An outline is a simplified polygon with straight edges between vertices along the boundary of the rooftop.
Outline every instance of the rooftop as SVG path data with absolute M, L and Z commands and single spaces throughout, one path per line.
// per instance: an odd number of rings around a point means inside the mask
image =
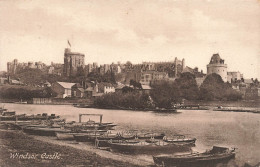
M 76 84 L 76 83 L 62 82 L 56 82 L 59 84 L 63 87 L 67 89 L 71 89 L 72 86 Z
M 212 56 L 209 64 L 224 64 L 224 60 L 222 59 L 221 58 L 218 53 L 217 54 L 213 54 L 213 56 Z

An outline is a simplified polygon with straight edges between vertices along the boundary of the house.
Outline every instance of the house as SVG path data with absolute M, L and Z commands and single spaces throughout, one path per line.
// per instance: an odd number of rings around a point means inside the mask
M 90 98 L 92 97 L 94 93 L 92 92 L 94 92 L 94 88 L 92 87 L 87 87 L 89 88 L 85 89 L 85 97 Z
M 4 84 L 8 83 L 8 79 L 6 78 L 2 78 L 1 76 L 0 80 L 0 84 Z
M 126 86 L 131 88 L 135 91 L 140 93 L 141 95 L 143 93 L 150 94 L 151 90 L 152 90 L 151 86 L 147 85 L 141 85 L 142 87 L 142 89 L 134 89 L 134 87 L 132 86 L 120 84 L 121 85 L 118 85 L 115 89 L 116 92 L 122 92 L 123 88 Z
M 250 86 L 254 83 L 253 79 L 244 79 L 244 83 L 246 86 L 246 88 L 252 87 Z
M 60 98 L 71 97 L 72 95 L 72 86 L 73 86 L 77 83 L 61 82 L 55 82 L 54 84 L 53 82 L 52 89 L 52 90 L 56 92 L 57 93 L 57 97 Z
M 80 98 L 85 97 L 85 91 L 83 87 L 79 84 L 78 83 L 76 84 L 71 87 L 72 91 L 72 97 L 79 97 Z
M 105 94 L 110 93 L 114 93 L 115 91 L 115 86 L 114 88 L 113 84 L 105 82 L 100 82 L 102 83 L 96 84 L 97 92 L 100 93 L 104 93 Z

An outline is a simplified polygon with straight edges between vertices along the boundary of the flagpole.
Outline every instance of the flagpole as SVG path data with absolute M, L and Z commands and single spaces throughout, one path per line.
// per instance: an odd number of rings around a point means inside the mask
M 70 48 L 71 48 L 71 44 L 68 39 L 67 42 Z

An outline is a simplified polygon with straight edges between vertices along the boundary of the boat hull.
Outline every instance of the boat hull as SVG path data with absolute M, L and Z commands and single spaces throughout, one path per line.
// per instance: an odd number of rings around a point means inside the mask
M 189 167 L 191 166 L 196 167 L 200 167 L 207 166 L 212 167 L 220 163 L 226 163 L 230 160 L 234 158 L 235 158 L 235 153 L 234 151 L 224 150 L 221 152 L 214 152 L 213 153 L 214 149 L 213 147 L 213 151 L 209 152 L 202 153 L 196 154 L 172 155 L 174 156 L 153 156 L 154 163 L 157 165 L 167 166 L 184 167 Z
M 183 146 L 185 145 L 179 146 L 180 145 L 171 144 L 163 142 L 159 143 L 152 143 L 142 142 L 144 141 L 137 143 L 128 143 L 128 141 L 120 143 L 120 142 L 118 143 L 109 141 L 108 144 L 112 149 L 112 150 L 120 152 L 138 154 L 149 154 L 162 153 L 166 153 L 183 152 L 188 151 L 191 149 L 190 146 Z

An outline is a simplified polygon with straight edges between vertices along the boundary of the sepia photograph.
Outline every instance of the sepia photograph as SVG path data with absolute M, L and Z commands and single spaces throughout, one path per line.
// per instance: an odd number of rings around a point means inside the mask
M 0 0 L 0 167 L 154 167 L 260 167 L 260 0 Z

